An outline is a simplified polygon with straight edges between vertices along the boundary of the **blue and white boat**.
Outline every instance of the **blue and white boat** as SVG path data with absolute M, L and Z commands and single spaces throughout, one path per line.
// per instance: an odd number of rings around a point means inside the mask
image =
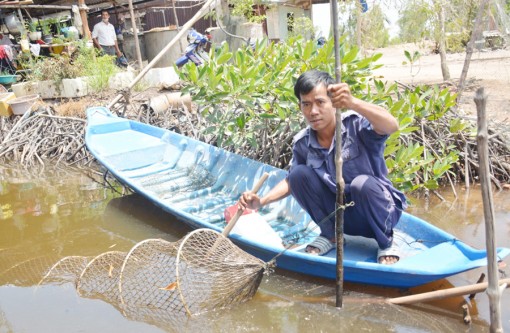
M 224 214 L 225 208 L 235 204 L 241 193 L 252 188 L 259 178 L 267 172 L 270 176 L 258 193 L 264 194 L 285 177 L 286 171 L 244 157 L 170 131 L 135 121 L 115 116 L 105 107 L 92 107 L 87 110 L 86 144 L 89 150 L 104 167 L 122 183 L 193 228 L 209 228 L 221 232 L 226 224 Z M 344 251 L 344 279 L 351 282 L 394 287 L 413 287 L 487 265 L 486 251 L 474 249 L 452 235 L 408 213 L 403 213 L 396 230 L 395 240 L 399 242 L 402 258 L 394 265 L 377 264 L 377 245 L 374 240 L 347 236 Z M 244 250 L 266 262 L 283 252 L 276 260 L 277 267 L 309 275 L 331 279 L 336 279 L 336 255 L 334 250 L 323 256 L 310 255 L 303 251 L 306 246 L 316 235 L 319 230 L 291 196 L 283 200 L 264 207 L 257 215 L 269 229 L 271 233 L 259 238 L 253 230 L 244 232 L 236 226 L 229 237 Z M 498 248 L 498 255 L 501 260 L 510 253 L 510 249 Z M 284 251 L 285 244 L 295 245 Z

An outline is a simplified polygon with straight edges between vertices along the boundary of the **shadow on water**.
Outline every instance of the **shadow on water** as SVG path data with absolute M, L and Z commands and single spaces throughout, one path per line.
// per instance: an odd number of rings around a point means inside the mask
M 482 270 L 476 270 L 409 290 L 385 288 L 348 283 L 344 284 L 344 307 L 340 310 L 334 307 L 335 297 L 335 281 L 312 278 L 277 269 L 264 277 L 261 285 L 253 300 L 229 309 L 221 309 L 192 318 L 176 318 L 170 314 L 160 317 L 125 316 L 115 307 L 103 301 L 79 297 L 72 284 L 36 286 L 44 270 L 61 258 L 72 255 L 93 256 L 112 250 L 127 251 L 137 242 L 150 238 L 160 238 L 173 242 L 180 239 L 191 230 L 174 217 L 138 195 L 119 197 L 85 177 L 67 174 L 31 176 L 0 169 L 0 326 L 11 332 L 59 332 L 79 330 L 83 332 L 110 331 L 135 332 L 183 332 L 239 332 L 243 331 L 294 332 L 309 330 L 327 332 L 375 331 L 382 332 L 488 332 L 488 305 L 485 294 L 478 294 L 471 304 L 470 312 L 474 322 L 469 326 L 464 325 L 461 307 L 467 298 L 461 297 L 409 306 L 391 305 L 383 301 L 387 298 L 475 283 Z M 451 200 L 448 204 L 432 201 L 428 208 L 416 201 L 410 211 L 477 247 L 484 247 L 483 216 L 480 207 L 480 197 L 471 193 L 467 200 Z M 508 193 L 497 198 L 498 245 L 509 247 L 510 214 L 508 210 L 510 197 Z M 504 328 L 510 330 L 508 290 L 502 301 Z

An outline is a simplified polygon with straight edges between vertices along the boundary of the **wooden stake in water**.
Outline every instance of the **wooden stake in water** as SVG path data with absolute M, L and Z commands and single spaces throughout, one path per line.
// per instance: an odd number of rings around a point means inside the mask
M 486 117 L 486 106 L 487 96 L 484 92 L 484 88 L 482 87 L 477 90 L 474 100 L 477 108 L 477 120 L 478 124 L 477 141 L 479 164 L 479 169 L 485 220 L 486 241 L 488 268 L 488 285 L 487 292 L 490 303 L 490 332 L 503 332 L 502 327 L 500 303 L 501 292 L 498 286 L 498 277 L 497 256 L 495 242 L 494 208 L 491 187 L 488 150 L 488 135 Z
M 335 155 L 336 177 L 336 188 L 337 192 L 336 197 L 336 211 L 335 215 L 336 235 L 336 307 L 343 307 L 343 236 L 344 214 L 344 203 L 343 201 L 345 184 L 344 183 L 342 171 L 343 163 L 342 157 L 341 116 L 341 109 L 336 109 L 336 123 L 335 146 L 336 151 Z M 333 31 L 335 58 L 335 78 L 337 83 L 341 83 L 341 66 L 339 50 L 338 27 L 338 4 L 336 0 L 331 0 L 331 16 Z

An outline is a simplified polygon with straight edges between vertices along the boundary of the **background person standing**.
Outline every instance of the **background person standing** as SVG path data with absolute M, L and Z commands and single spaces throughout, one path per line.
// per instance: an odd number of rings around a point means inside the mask
M 96 48 L 100 49 L 106 54 L 121 57 L 122 55 L 118 45 L 117 40 L 115 29 L 113 25 L 109 23 L 109 18 L 110 16 L 108 11 L 104 10 L 101 13 L 102 21 L 96 24 L 93 29 L 92 36 L 93 42 Z

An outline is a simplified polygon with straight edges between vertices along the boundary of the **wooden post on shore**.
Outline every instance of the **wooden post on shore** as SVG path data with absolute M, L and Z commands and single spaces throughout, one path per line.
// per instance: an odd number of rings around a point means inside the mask
M 177 31 L 179 31 L 181 29 L 180 26 L 178 16 L 176 11 L 175 0 L 171 0 L 172 4 L 172 8 L 174 17 L 176 24 Z M 179 40 L 179 45 L 181 53 L 184 53 L 184 48 L 182 44 L 182 40 L 180 38 Z
M 80 16 L 82 21 L 83 35 L 84 36 L 86 40 L 91 40 L 91 33 L 89 28 L 88 21 L 87 9 L 85 4 L 85 0 L 78 0 Z
M 189 29 L 193 26 L 193 24 L 206 14 L 208 11 L 208 7 L 214 3 L 214 0 L 207 0 L 198 12 L 188 21 L 183 25 L 181 30 L 177 34 L 156 56 L 147 66 L 143 68 L 139 74 L 134 78 L 127 88 L 127 89 L 131 90 L 136 84 L 164 55 L 186 32 Z M 118 94 L 108 105 L 107 108 L 112 108 L 123 96 L 122 94 Z
M 498 285 L 498 277 L 497 256 L 494 236 L 495 236 L 494 210 L 491 186 L 488 150 L 488 136 L 486 116 L 486 106 L 487 96 L 484 91 L 483 86 L 477 90 L 474 100 L 477 108 L 477 121 L 478 125 L 477 138 L 477 142 L 479 165 L 479 172 L 481 185 L 485 223 L 488 270 L 488 285 L 487 292 L 490 304 L 490 332 L 503 332 L 502 327 L 501 314 L 501 303 L 500 305 L 501 292 Z
M 139 69 L 142 70 L 143 66 L 142 63 L 140 47 L 138 36 L 138 31 L 134 14 L 133 4 L 133 0 L 129 0 L 129 10 L 131 18 L 131 23 L 133 31 L 134 40 L 137 59 Z

